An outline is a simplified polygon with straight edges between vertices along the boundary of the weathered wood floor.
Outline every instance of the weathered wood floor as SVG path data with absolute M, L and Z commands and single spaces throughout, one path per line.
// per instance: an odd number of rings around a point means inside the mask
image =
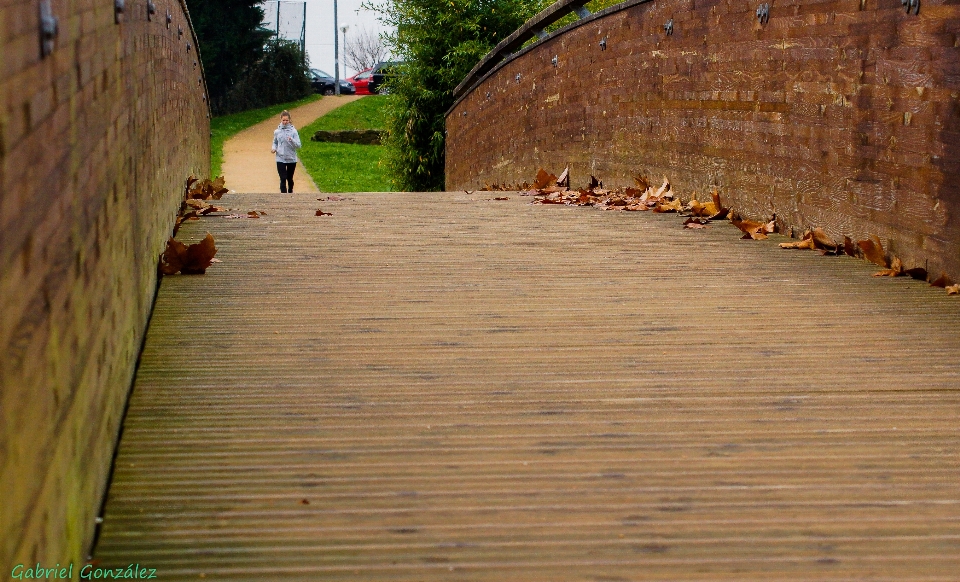
M 742 241 L 728 223 L 705 231 L 684 231 L 678 217 L 530 205 L 527 197 L 493 202 L 491 192 L 439 194 L 356 194 L 341 202 L 316 202 L 316 195 L 231 195 L 223 200 L 235 209 L 267 211 L 262 219 L 210 218 L 187 224 L 180 237 L 192 243 L 213 232 L 223 260 L 204 275 L 164 278 L 127 416 L 96 557 L 103 564 L 152 566 L 163 579 L 286 580 L 960 580 L 960 299 L 910 279 L 873 279 L 874 268 L 863 261 L 776 249 L 776 241 Z M 333 216 L 313 216 L 319 206 Z

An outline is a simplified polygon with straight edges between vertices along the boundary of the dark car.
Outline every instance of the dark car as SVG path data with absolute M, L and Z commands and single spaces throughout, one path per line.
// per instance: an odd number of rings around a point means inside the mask
M 371 94 L 389 93 L 389 87 L 383 87 L 381 90 L 381 85 L 392 75 L 396 73 L 396 67 L 402 63 L 397 62 L 381 62 L 376 65 L 371 72 L 371 76 L 368 87 Z
M 332 76 L 318 69 L 311 69 L 311 85 L 315 92 L 325 95 L 335 95 L 335 81 Z M 340 94 L 353 95 L 356 91 L 354 86 L 346 80 L 340 79 Z

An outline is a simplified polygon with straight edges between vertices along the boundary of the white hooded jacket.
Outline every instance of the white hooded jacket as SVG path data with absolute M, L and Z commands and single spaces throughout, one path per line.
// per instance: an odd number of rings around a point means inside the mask
M 298 162 L 297 150 L 302 147 L 298 132 L 291 123 L 285 126 L 281 123 L 274 132 L 273 145 L 272 149 L 276 151 L 275 158 L 277 162 L 294 163 Z M 292 137 L 292 142 L 287 140 Z

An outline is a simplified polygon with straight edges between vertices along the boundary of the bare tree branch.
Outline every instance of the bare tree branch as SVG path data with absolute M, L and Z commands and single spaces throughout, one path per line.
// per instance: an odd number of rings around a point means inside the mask
M 345 40 L 344 53 L 344 62 L 348 67 L 357 71 L 361 71 L 374 66 L 387 58 L 389 52 L 377 33 L 373 33 L 364 28 L 351 35 Z

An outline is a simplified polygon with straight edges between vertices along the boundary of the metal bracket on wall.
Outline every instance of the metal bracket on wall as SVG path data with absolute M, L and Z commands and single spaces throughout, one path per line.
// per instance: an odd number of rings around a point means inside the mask
M 148 0 L 147 5 L 147 20 L 152 22 L 154 14 L 156 14 L 157 10 L 155 3 L 151 0 Z
M 517 73 L 515 79 L 517 83 L 520 83 L 521 79 L 521 74 L 519 73 Z
M 910 14 L 912 10 L 914 14 L 919 14 L 920 0 L 901 0 L 902 5 L 906 8 L 906 13 Z
M 181 25 L 178 25 L 178 38 L 181 38 L 183 35 L 183 29 Z
M 125 10 L 125 0 L 114 0 L 115 23 L 118 24 L 122 22 L 124 10 Z
M 556 55 L 550 60 L 554 68 L 558 67 L 558 56 Z
M 58 19 L 53 15 L 50 0 L 41 0 L 39 7 L 39 24 L 40 46 L 41 58 L 45 57 L 51 54 L 55 47 L 55 41 L 59 33 L 58 23 Z
M 172 15 L 168 8 L 166 11 L 166 28 L 169 29 L 172 22 Z
M 769 16 L 770 6 L 767 2 L 759 5 L 757 9 L 756 14 L 758 21 L 762 24 L 769 22 Z
M 607 41 L 606 37 L 603 37 L 599 43 L 599 45 L 602 51 L 607 49 Z
M 192 47 L 190 42 L 187 42 L 186 45 L 186 51 L 188 52 L 190 51 Z
M 665 23 L 663 27 L 665 32 L 667 36 L 669 36 L 673 35 L 674 29 L 674 23 L 672 18 Z

